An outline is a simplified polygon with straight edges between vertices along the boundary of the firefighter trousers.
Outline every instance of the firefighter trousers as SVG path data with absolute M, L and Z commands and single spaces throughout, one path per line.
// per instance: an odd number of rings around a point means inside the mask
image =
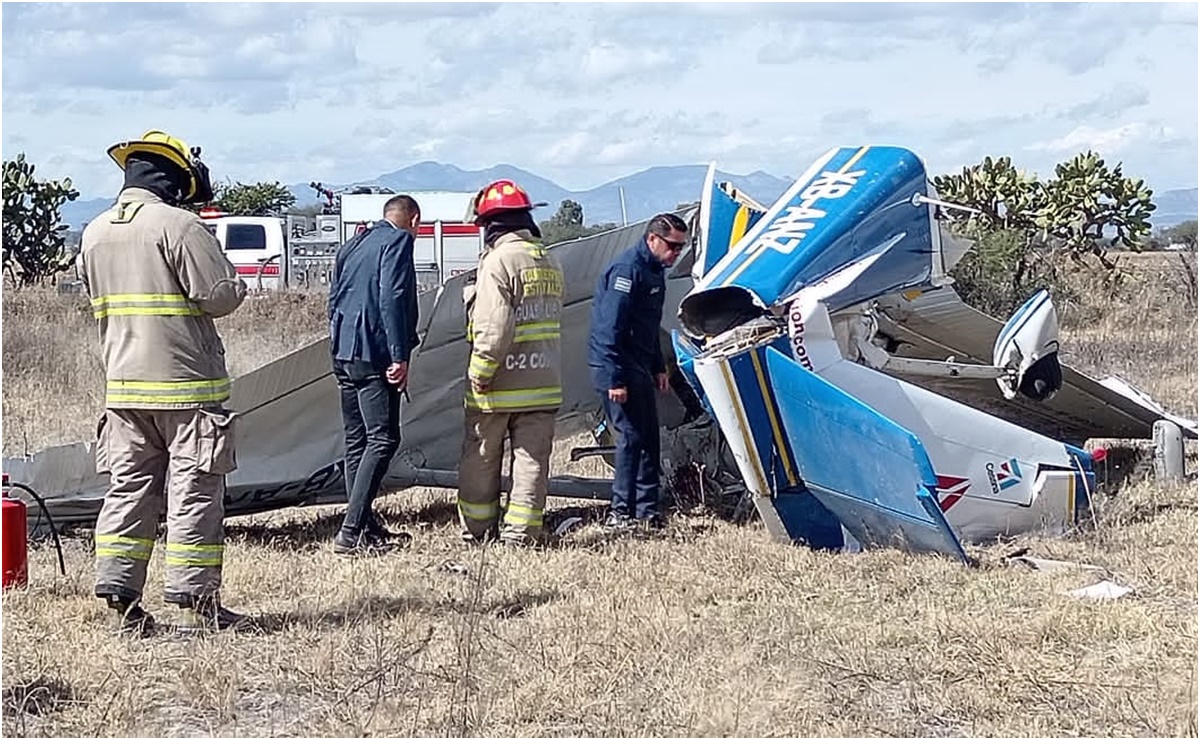
M 479 541 L 493 537 L 498 530 L 501 539 L 518 544 L 541 541 L 543 537 L 543 515 L 547 493 L 556 414 L 552 411 L 488 413 L 466 408 L 464 436 L 459 468 L 458 513 L 466 537 Z M 511 490 L 507 507 L 501 510 L 501 476 L 506 437 L 512 449 Z
M 170 410 L 108 409 L 101 423 L 96 449 L 97 471 L 110 474 L 110 483 L 95 527 L 97 597 L 116 596 L 131 603 L 141 598 L 160 520 L 165 513 L 166 527 L 164 601 L 189 606 L 197 599 L 218 594 L 221 584 L 224 543 L 224 510 L 225 474 L 236 469 L 232 413 L 221 408 Z

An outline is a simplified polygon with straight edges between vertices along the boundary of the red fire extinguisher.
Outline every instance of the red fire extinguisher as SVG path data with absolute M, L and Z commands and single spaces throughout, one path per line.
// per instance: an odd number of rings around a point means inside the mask
M 27 516 L 25 504 L 19 499 L 9 496 L 9 476 L 3 473 L 2 519 L 0 519 L 0 552 L 0 560 L 2 560 L 2 585 L 4 589 L 16 586 L 24 586 L 27 582 L 28 571 L 27 556 Z
M 7 589 L 14 586 L 24 586 L 28 581 L 28 543 L 27 504 L 11 492 L 15 489 L 19 490 L 33 498 L 38 505 L 53 538 L 57 553 L 60 573 L 65 576 L 65 562 L 58 532 L 43 499 L 31 488 L 21 483 L 12 483 L 8 474 L 4 473 L 2 477 L 2 517 L 0 529 L 0 568 L 2 572 L 2 588 Z M 39 518 L 35 531 L 40 524 Z

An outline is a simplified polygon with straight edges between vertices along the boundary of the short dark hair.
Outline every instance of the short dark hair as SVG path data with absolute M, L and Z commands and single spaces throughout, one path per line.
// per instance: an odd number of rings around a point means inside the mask
M 385 217 L 389 214 L 395 211 L 401 211 L 403 215 L 410 218 L 421 213 L 419 205 L 413 197 L 404 194 L 394 196 L 387 201 L 384 206 L 383 213 Z
M 678 216 L 672 213 L 661 213 L 654 216 L 649 222 L 646 229 L 646 235 L 654 234 L 659 236 L 665 238 L 673 231 L 688 232 L 688 225 Z

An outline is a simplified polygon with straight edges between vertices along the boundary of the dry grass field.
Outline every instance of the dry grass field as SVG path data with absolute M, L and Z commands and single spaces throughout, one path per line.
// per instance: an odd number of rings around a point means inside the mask
M 1195 483 L 1166 487 L 1136 475 L 1098 501 L 1095 529 L 1060 539 L 1027 538 L 973 549 L 979 568 L 893 551 L 837 556 L 773 543 L 758 522 L 742 525 L 696 516 L 676 516 L 663 536 L 608 539 L 592 523 L 547 552 L 467 549 L 457 541 L 450 491 L 399 491 L 381 499 L 388 524 L 415 533 L 411 550 L 370 561 L 339 559 L 330 549 L 339 507 L 288 511 L 230 521 L 225 594 L 228 605 L 256 616 L 257 630 L 199 638 L 118 639 L 107 633 L 105 609 L 91 594 L 93 567 L 87 536 L 66 539 L 67 577 L 59 576 L 53 547 L 39 546 L 31 553 L 31 584 L 3 594 L 3 735 L 61 736 L 729 735 L 734 736 L 1195 736 L 1197 732 L 1197 495 Z M 45 292 L 4 293 L 3 302 L 3 447 L 6 455 L 87 437 L 101 408 L 102 386 L 93 325 L 80 299 Z M 1119 373 L 1179 413 L 1197 414 L 1196 293 L 1172 257 L 1126 259 L 1133 280 L 1101 305 L 1062 306 L 1066 358 L 1086 371 Z M 242 373 L 322 333 L 322 300 L 276 295 L 254 301 L 221 324 L 235 374 Z M 1136 593 L 1116 601 L 1087 601 L 1063 594 L 1100 578 L 1093 570 L 1035 572 L 1004 561 L 1020 547 L 1035 555 L 1095 565 Z M 161 601 L 162 554 L 155 552 L 146 605 L 162 619 L 172 616 Z

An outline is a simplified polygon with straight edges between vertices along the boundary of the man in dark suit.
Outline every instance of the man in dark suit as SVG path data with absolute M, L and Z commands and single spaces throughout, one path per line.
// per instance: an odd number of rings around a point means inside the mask
M 384 529 L 373 510 L 373 502 L 400 441 L 400 399 L 407 386 L 409 357 L 419 341 L 416 331 L 418 316 L 417 287 L 413 256 L 414 241 L 420 221 L 420 208 L 409 195 L 397 195 L 386 202 L 382 219 L 341 246 L 337 255 L 329 302 L 330 335 L 333 370 L 339 386 L 346 444 L 344 467 L 348 505 L 342 525 L 334 540 L 334 551 L 340 554 L 380 554 L 412 539 L 406 534 L 393 534 Z

